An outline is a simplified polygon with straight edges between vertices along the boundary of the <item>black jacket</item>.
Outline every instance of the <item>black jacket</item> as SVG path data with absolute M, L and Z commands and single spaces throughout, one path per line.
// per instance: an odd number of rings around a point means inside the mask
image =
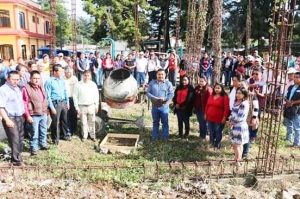
M 195 91 L 193 87 L 194 86 L 189 85 L 188 88 L 188 92 L 184 105 L 181 107 L 180 108 L 187 112 L 190 117 L 192 115 L 192 111 L 195 97 Z M 173 99 L 174 109 L 174 113 L 178 112 L 177 111 L 176 107 L 177 101 L 176 103 L 177 97 L 177 95 L 178 91 L 182 89 L 180 86 L 177 86 L 175 90 Z

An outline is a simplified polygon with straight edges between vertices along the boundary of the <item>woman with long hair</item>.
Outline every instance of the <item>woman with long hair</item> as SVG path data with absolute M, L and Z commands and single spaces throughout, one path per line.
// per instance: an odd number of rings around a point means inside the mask
M 249 133 L 247 120 L 249 109 L 248 92 L 246 88 L 242 87 L 237 89 L 236 94 L 235 102 L 232 108 L 231 115 L 229 119 L 230 123 L 232 127 L 231 129 L 230 138 L 234 152 L 235 156 L 234 159 L 238 164 L 240 160 L 241 162 L 243 150 L 243 145 L 249 142 Z
M 207 79 L 205 76 L 201 76 L 198 81 L 199 81 L 199 84 L 195 87 L 195 91 L 194 110 L 195 112 L 198 120 L 199 126 L 200 139 L 205 139 L 207 134 L 207 121 L 204 119 L 205 111 L 208 99 L 212 94 L 212 89 L 208 84 Z
M 179 137 L 182 138 L 187 138 L 189 134 L 190 128 L 190 122 L 189 120 L 192 113 L 194 97 L 194 89 L 192 85 L 190 83 L 188 76 L 184 75 L 186 76 L 181 77 L 180 80 L 180 84 L 176 87 L 175 92 L 174 99 L 173 97 L 173 102 L 175 106 L 174 111 L 174 113 L 176 113 L 178 121 Z M 183 123 L 185 127 L 185 132 L 183 136 Z
M 208 128 L 210 133 L 210 142 L 213 147 L 220 150 L 222 137 L 222 132 L 224 128 L 226 120 L 227 120 L 229 112 L 229 99 L 222 84 L 218 83 L 216 83 L 213 89 L 213 93 L 212 94 L 208 99 L 208 100 L 205 111 L 205 115 L 204 119 L 207 120 L 208 124 Z

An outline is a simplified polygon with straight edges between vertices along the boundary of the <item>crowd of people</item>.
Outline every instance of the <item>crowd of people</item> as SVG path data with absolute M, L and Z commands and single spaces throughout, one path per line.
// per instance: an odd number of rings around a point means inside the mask
M 112 70 L 119 68 L 127 68 L 136 79 L 138 86 L 145 88 L 149 99 L 152 103 L 152 108 L 151 112 L 153 121 L 152 136 L 153 141 L 160 139 L 167 141 L 169 137 L 169 123 L 168 119 L 171 103 L 178 120 L 178 137 L 183 138 L 188 138 L 190 130 L 190 117 L 194 113 L 198 119 L 199 127 L 199 138 L 204 139 L 209 135 L 210 144 L 216 149 L 220 149 L 222 141 L 223 130 L 227 121 L 230 125 L 230 137 L 237 162 L 248 155 L 250 146 L 257 136 L 260 116 L 265 107 L 267 95 L 273 92 L 285 96 L 284 105 L 285 109 L 284 122 L 287 128 L 287 139 L 296 147 L 300 146 L 300 120 L 298 108 L 300 104 L 300 71 L 300 58 L 289 57 L 285 60 L 287 67 L 287 78 L 277 71 L 271 70 L 273 63 L 260 57 L 257 51 L 245 57 L 241 55 L 235 56 L 230 52 L 224 53 L 222 64 L 221 78 L 219 82 L 212 85 L 214 73 L 214 58 L 206 52 L 200 57 L 188 56 L 181 58 L 173 51 L 169 53 L 160 53 L 152 51 L 132 51 L 125 57 L 122 52 L 112 59 L 110 52 L 103 55 L 98 51 L 86 55 L 82 53 L 77 57 L 65 57 L 61 52 L 50 61 L 49 57 L 46 53 L 42 59 L 25 61 L 21 58 L 17 60 L 0 60 L 0 111 L 3 125 L 12 149 L 12 163 L 17 166 L 22 164 L 22 157 L 24 134 L 29 137 L 31 155 L 37 155 L 39 150 L 48 150 L 47 130 L 51 119 L 50 127 L 52 143 L 58 145 L 60 139 L 71 140 L 72 135 L 77 131 L 77 119 L 79 115 L 81 123 L 81 138 L 84 142 L 88 137 L 94 142 L 96 138 L 95 131 L 95 115 L 98 111 L 99 101 L 99 89 Z M 286 83 L 287 92 L 284 94 L 284 84 L 274 89 L 267 83 L 271 80 Z M 159 133 L 160 121 L 162 125 L 162 138 Z

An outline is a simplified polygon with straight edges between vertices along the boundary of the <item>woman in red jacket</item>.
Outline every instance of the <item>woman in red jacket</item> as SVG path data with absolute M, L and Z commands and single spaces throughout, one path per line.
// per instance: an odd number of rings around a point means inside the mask
M 207 122 L 204 118 L 205 112 L 205 110 L 209 96 L 213 95 L 212 94 L 212 89 L 207 83 L 207 78 L 204 76 L 203 76 L 199 78 L 199 83 L 195 88 L 195 92 L 194 109 L 198 119 L 200 136 L 201 139 L 205 139 L 207 134 Z
M 206 119 L 208 123 L 208 127 L 210 134 L 210 142 L 215 148 L 220 149 L 221 145 L 222 136 L 222 132 L 224 128 L 225 123 L 229 114 L 229 98 L 226 93 L 223 86 L 218 83 L 214 86 L 212 95 L 208 98 L 208 99 L 205 111 L 205 119 Z
M 176 88 L 174 94 L 173 102 L 175 106 L 174 113 L 178 114 L 177 115 L 178 122 L 179 136 L 181 138 L 187 138 L 189 134 L 190 128 L 190 123 L 189 119 L 192 114 L 194 95 L 194 89 L 192 85 L 190 85 L 190 83 L 189 79 L 187 75 L 184 75 L 184 76 L 180 78 L 180 83 Z M 185 133 L 183 136 L 183 122 L 185 126 Z

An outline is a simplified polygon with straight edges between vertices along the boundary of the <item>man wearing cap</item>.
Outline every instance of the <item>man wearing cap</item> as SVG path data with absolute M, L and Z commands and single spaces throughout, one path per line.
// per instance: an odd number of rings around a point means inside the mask
M 287 72 L 287 77 L 286 88 L 287 88 L 292 85 L 294 85 L 294 74 L 298 71 L 294 68 L 289 68 Z
M 58 62 L 57 63 L 61 65 L 63 69 L 69 65 L 67 63 L 64 59 L 64 54 L 63 53 L 59 53 L 58 56 Z
M 0 115 L 2 119 L 3 126 L 7 136 L 9 144 L 12 150 L 11 161 L 14 166 L 22 166 L 22 159 L 21 154 L 23 150 L 24 131 L 23 126 L 23 119 L 22 115 L 24 114 L 24 105 L 22 99 L 22 95 L 21 91 L 18 86 L 18 83 L 20 79 L 20 74 L 16 71 L 9 71 L 7 81 L 3 86 L 0 87 Z
M 147 67 L 148 61 L 145 57 L 144 59 L 144 54 L 142 51 L 139 53 L 139 57 L 136 60 L 136 67 L 137 77 L 136 77 L 137 79 L 138 87 L 144 84 L 145 82 L 146 69 Z

